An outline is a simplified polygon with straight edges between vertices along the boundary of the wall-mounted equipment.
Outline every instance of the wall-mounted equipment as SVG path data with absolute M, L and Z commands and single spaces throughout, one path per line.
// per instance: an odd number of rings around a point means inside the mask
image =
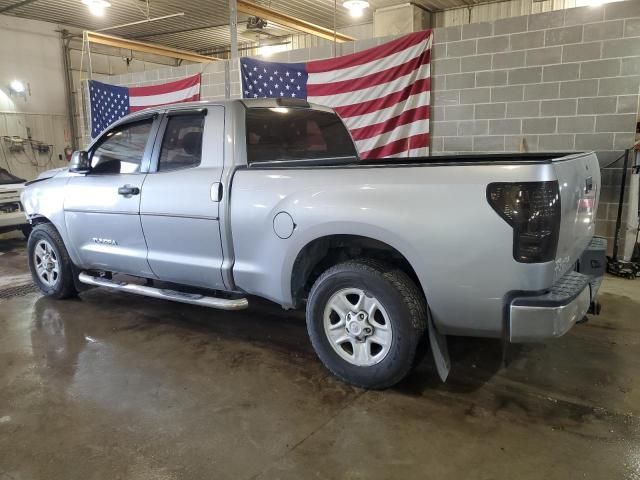
M 247 21 L 247 29 L 250 30 L 261 30 L 265 29 L 268 25 L 267 21 L 260 17 L 256 16 L 250 16 Z
M 36 141 L 31 141 L 31 146 L 33 150 L 39 152 L 37 153 L 45 154 L 49 153 L 51 149 L 51 145 L 44 143 L 46 142 Z
M 23 138 L 18 136 L 4 136 L 3 139 L 10 153 L 16 153 L 23 152 L 25 148 L 24 145 L 25 143 Z

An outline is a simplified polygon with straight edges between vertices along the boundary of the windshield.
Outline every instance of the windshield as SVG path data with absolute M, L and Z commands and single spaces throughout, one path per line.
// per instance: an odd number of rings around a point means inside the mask
M 4 169 L 0 168 L 0 185 L 14 184 L 23 183 L 25 182 L 25 180 L 15 176 L 10 173 Z

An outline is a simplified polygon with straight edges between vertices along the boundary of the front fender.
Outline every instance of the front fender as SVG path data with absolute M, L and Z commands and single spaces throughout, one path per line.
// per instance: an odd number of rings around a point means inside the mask
M 65 190 L 69 177 L 60 175 L 43 180 L 35 182 L 26 186 L 21 195 L 21 201 L 28 220 L 32 222 L 37 218 L 44 218 L 53 224 L 60 234 L 64 242 L 68 252 L 74 264 L 79 264 L 79 257 L 74 246 L 69 240 L 64 213 L 64 204 Z

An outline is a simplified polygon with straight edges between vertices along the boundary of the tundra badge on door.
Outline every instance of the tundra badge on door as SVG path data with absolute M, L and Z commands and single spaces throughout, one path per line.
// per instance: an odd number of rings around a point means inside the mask
M 94 243 L 98 244 L 111 245 L 116 246 L 119 244 L 115 241 L 116 240 L 93 237 L 92 240 Z

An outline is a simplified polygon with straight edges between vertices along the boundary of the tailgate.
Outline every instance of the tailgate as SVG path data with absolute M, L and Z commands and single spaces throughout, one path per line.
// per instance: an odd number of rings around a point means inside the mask
M 596 213 L 600 192 L 601 181 L 599 164 L 595 153 L 590 153 L 571 155 L 553 160 L 553 167 L 558 180 L 561 200 L 561 218 L 560 231 L 556 259 L 555 279 L 559 278 L 572 268 L 593 237 L 595 230 Z

